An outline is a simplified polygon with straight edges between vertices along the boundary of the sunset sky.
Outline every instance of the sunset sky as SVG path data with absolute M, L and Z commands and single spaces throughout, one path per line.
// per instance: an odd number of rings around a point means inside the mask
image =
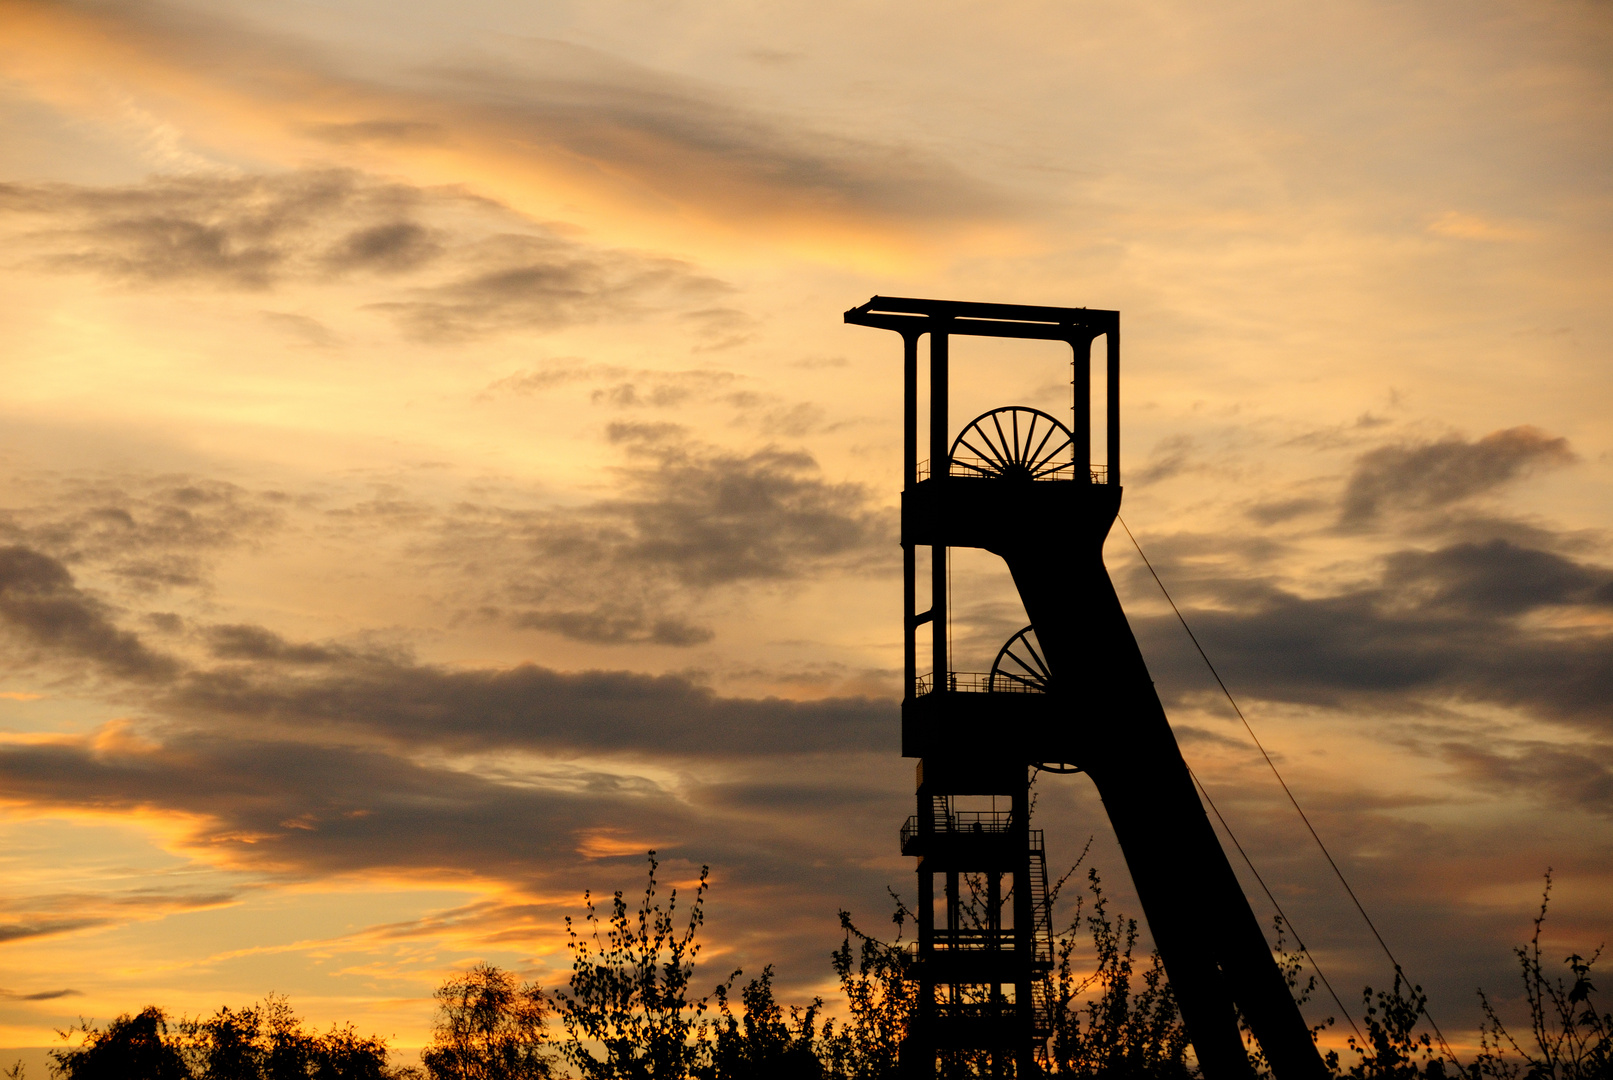
M 829 992 L 839 908 L 886 932 L 890 887 L 913 893 L 896 830 L 910 809 L 913 763 L 900 758 L 899 340 L 840 320 L 873 293 L 1119 309 L 1123 328 L 1124 516 L 1451 1041 L 1470 1044 L 1480 986 L 1508 1002 L 1546 869 L 1556 872 L 1547 953 L 1589 952 L 1613 936 L 1613 15 L 1605 1 L 796 3 L 321 0 L 61 3 L 0 1 L 0 1047 L 47 1047 L 54 1028 L 155 1004 L 194 1014 L 283 992 L 311 1022 L 350 1020 L 407 1048 L 427 1038 L 435 986 L 479 960 L 555 985 L 569 967 L 561 925 L 584 891 L 640 890 L 649 847 L 672 883 L 712 866 L 702 985 L 773 962 L 786 1000 Z M 1189 760 L 1352 1010 L 1391 970 L 1118 528 L 1106 556 Z M 953 425 L 997 404 L 1068 410 L 1069 357 L 1047 343 L 956 342 Z M 1057 866 L 1085 845 L 1124 909 L 1138 910 L 1101 806 L 1083 776 L 1041 776 L 1036 809 Z M 981 670 L 1025 616 L 997 561 L 958 553 L 953 631 L 960 668 Z

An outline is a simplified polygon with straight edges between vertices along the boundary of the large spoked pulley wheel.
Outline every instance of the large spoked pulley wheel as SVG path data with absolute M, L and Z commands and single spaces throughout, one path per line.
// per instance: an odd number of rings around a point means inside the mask
M 989 689 L 993 692 L 1023 692 L 1046 693 L 1050 686 L 1051 674 L 1039 647 L 1033 626 L 1027 626 L 1013 635 L 1000 650 L 991 667 Z
M 992 410 L 971 421 L 956 438 L 949 453 L 954 475 L 972 475 L 984 477 L 1028 480 L 1072 477 L 1075 473 L 1074 445 L 1072 432 L 1053 416 L 1034 408 L 1011 406 Z
M 991 692 L 1018 692 L 1045 693 L 1049 691 L 1052 680 L 1051 673 L 1037 641 L 1033 626 L 1027 626 L 1012 636 L 1000 650 L 991 668 L 988 687 Z M 1059 774 L 1070 774 L 1082 771 L 1078 766 L 1064 762 L 1037 762 L 1034 767 L 1039 770 Z

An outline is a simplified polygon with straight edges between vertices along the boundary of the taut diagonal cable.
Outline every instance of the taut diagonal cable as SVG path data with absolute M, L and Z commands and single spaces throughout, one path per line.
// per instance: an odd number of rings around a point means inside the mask
M 1300 952 L 1309 962 L 1362 1045 L 1365 1041 L 1353 1018 L 1314 957 L 1308 950 L 1291 920 L 1286 914 L 1216 805 L 1202 782 L 1189 766 L 1189 773 L 1200 792 L 1264 893 L 1283 922 L 1293 935 Z
M 1290 802 L 1383 951 L 1391 961 L 1397 974 L 1406 979 L 1405 971 L 1390 949 L 1292 792 L 1216 669 L 1126 523 L 1117 513 L 1117 518 L 1196 649 L 1229 702 Z M 1434 1019 L 1424 1007 L 1422 1011 L 1429 1021 L 1446 1055 L 1460 1068 L 1460 1063 L 1453 1053 Z

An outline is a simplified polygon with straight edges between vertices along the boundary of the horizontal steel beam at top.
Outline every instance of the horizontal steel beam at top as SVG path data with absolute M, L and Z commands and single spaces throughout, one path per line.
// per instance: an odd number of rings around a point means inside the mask
M 1070 338 L 1072 330 L 1079 329 L 1096 335 L 1118 325 L 1118 312 L 1110 310 L 899 298 L 875 296 L 865 304 L 847 311 L 844 317 L 846 322 L 911 333 L 929 332 L 936 321 L 946 321 L 946 333 L 980 336 L 1018 337 L 1063 340 Z

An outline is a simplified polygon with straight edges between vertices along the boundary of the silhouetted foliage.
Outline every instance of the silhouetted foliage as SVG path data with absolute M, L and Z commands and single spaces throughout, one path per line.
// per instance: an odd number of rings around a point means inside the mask
M 1078 898 L 1069 931 L 1059 939 L 1054 985 L 1054 1029 L 1049 1050 L 1049 1072 L 1082 1080 L 1117 1080 L 1122 1077 L 1155 1080 L 1184 1080 L 1194 1074 L 1187 1062 L 1188 1038 L 1157 951 L 1151 955 L 1139 989 L 1133 986 L 1134 963 L 1132 954 L 1140 931 L 1135 918 L 1111 918 L 1097 869 L 1088 870 L 1088 885 L 1093 909 L 1083 917 L 1095 956 L 1093 973 L 1077 978 L 1072 967 L 1086 898 Z
M 178 1040 L 170 1036 L 167 1016 L 161 1008 L 151 1006 L 134 1015 L 125 1014 L 116 1018 L 103 1030 L 82 1019 L 77 1026 L 57 1033 L 65 1040 L 80 1032 L 84 1038 L 80 1046 L 51 1051 L 52 1074 L 65 1080 L 190 1080 L 191 1074 L 180 1052 Z
M 431 1080 L 535 1080 L 551 1076 L 554 1056 L 548 1052 L 547 1020 L 551 1008 L 538 984 L 524 983 L 497 967 L 481 964 L 443 984 L 435 993 L 439 1006 L 431 1044 L 421 1053 L 422 1062 Z
M 649 880 L 640 907 L 631 913 L 621 891 L 614 893 L 610 914 L 603 927 L 590 893 L 584 893 L 588 931 L 580 934 L 569 915 L 566 919 L 568 946 L 574 957 L 568 992 L 556 992 L 557 1006 L 566 1037 L 560 1052 L 585 1080 L 678 1080 L 689 1075 L 700 1061 L 709 998 L 689 999 L 690 981 L 700 946 L 695 937 L 702 923 L 709 868 L 703 866 L 685 928 L 676 927 L 677 892 L 670 890 L 664 911 L 656 897 L 658 860 L 649 852 Z
M 1425 1076 L 1432 1079 L 1445 1076 L 1445 1063 L 1435 1055 L 1429 1033 L 1415 1031 L 1421 1017 L 1425 1016 L 1427 999 L 1420 986 L 1410 985 L 1397 968 L 1391 989 L 1374 992 L 1369 985 L 1362 990 L 1365 1030 L 1364 1040 L 1350 1036 L 1347 1043 L 1358 1059 L 1344 1075 L 1361 1080 L 1408 1080 Z
M 824 1075 L 817 1021 L 823 1002 L 817 997 L 808 1007 L 790 1006 L 787 1013 L 774 999 L 772 987 L 773 970 L 770 964 L 758 979 L 751 980 L 741 991 L 742 1017 L 736 1018 L 729 1003 L 732 983 L 738 972 L 715 991 L 717 1017 L 713 1020 L 713 1037 L 708 1061 L 698 1070 L 701 1080 L 821 1080 Z
M 1288 927 L 1280 913 L 1273 918 L 1275 941 L 1273 951 L 1280 971 L 1295 1003 L 1302 1011 L 1312 998 L 1317 986 L 1317 974 L 1312 974 L 1305 978 L 1305 985 L 1300 984 L 1307 960 L 1302 952 L 1291 952 L 1286 948 Z M 1256 1040 L 1244 1017 L 1240 1013 L 1239 1024 L 1251 1065 L 1257 1077 L 1266 1080 L 1273 1075 L 1262 1048 Z M 1330 1074 L 1339 1074 L 1340 1060 L 1337 1050 L 1327 1050 L 1323 1055 L 1324 1066 Z M 1318 1042 L 1320 1033 L 1336 1024 L 1336 1017 L 1328 1016 L 1322 1021 L 1309 1027 L 1312 1042 Z
M 911 1029 L 918 1002 L 918 984 L 912 970 L 912 957 L 901 941 L 901 930 L 910 914 L 897 898 L 893 921 L 897 927 L 896 941 L 890 944 L 859 932 L 846 911 L 839 912 L 844 935 L 842 946 L 832 954 L 831 961 L 848 1005 L 848 1018 L 841 1027 L 826 1029 L 821 1054 L 828 1074 L 839 1080 L 888 1080 L 897 1074 L 902 1047 Z
M 63 1080 L 390 1080 L 412 1076 L 412 1070 L 389 1071 L 386 1045 L 383 1039 L 359 1035 L 349 1023 L 321 1035 L 305 1027 L 282 997 L 270 996 L 263 1004 L 235 1010 L 223 1006 L 212 1017 L 182 1020 L 170 1028 L 165 1012 L 154 1005 L 137 1014 L 119 1016 L 103 1030 L 86 1021 L 59 1034 L 66 1040 L 82 1034 L 81 1044 L 51 1051 L 53 1077 Z
M 573 963 L 568 989 L 548 998 L 538 986 L 485 963 L 450 979 L 437 990 L 438 1019 L 422 1060 L 430 1080 L 553 1080 L 560 1072 L 547 1027 L 557 1014 L 564 1034 L 558 1056 L 586 1080 L 897 1080 L 919 1003 L 914 957 L 901 935 L 912 914 L 893 892 L 895 940 L 884 941 L 859 931 L 846 911 L 839 914 L 844 938 L 830 958 L 847 1006 L 844 1020 L 822 1020 L 824 1001 L 788 1007 L 775 1000 L 771 965 L 733 994 L 739 970 L 703 998 L 690 996 L 708 883 L 704 866 L 686 918 L 680 923 L 675 889 L 661 903 L 653 850 L 643 899 L 633 908 L 617 891 L 603 920 L 587 892 L 584 928 L 565 920 Z M 1552 880 L 1548 874 L 1530 945 L 1517 948 L 1531 1032 L 1515 1039 L 1482 989 L 1482 1045 L 1476 1062 L 1460 1066 L 1418 1026 L 1427 1018 L 1425 994 L 1397 971 L 1389 990 L 1363 990 L 1363 1034 L 1346 1040 L 1356 1060 L 1344 1069 L 1335 1051 L 1323 1058 L 1331 1075 L 1347 1080 L 1613 1080 L 1613 1014 L 1597 1011 L 1593 970 L 1601 951 L 1565 958 L 1566 974 L 1549 974 L 1541 942 Z M 386 1044 L 344 1025 L 318 1035 L 295 1016 L 283 996 L 173 1024 L 159 1007 L 120 1016 L 102 1029 L 85 1020 L 60 1035 L 78 1044 L 51 1051 L 53 1078 L 70 1080 L 421 1080 L 420 1069 L 388 1070 Z M 1043 1073 L 1072 1080 L 1194 1080 L 1187 1035 L 1157 951 L 1143 968 L 1133 956 L 1140 934 L 1138 920 L 1112 913 L 1096 870 L 1088 870 L 1087 887 L 1058 941 L 1048 989 L 1054 1017 Z M 958 1051 L 941 1056 L 939 1080 L 1014 1076 L 1013 1065 L 982 1052 Z M 1287 951 L 1280 919 L 1274 952 L 1297 1004 L 1307 1003 L 1317 983 L 1313 975 L 1301 985 L 1302 957 Z M 984 883 L 970 881 L 963 917 L 983 916 Z M 1270 1073 L 1251 1039 L 1251 1063 L 1260 1077 Z M 1081 860 L 1050 890 L 1055 899 Z M 0 1077 L 22 1080 L 20 1064 Z M 1312 1028 L 1313 1037 L 1334 1022 L 1332 1017 Z
M 1522 1044 L 1507 1030 L 1483 989 L 1478 990 L 1485 1020 L 1481 1026 L 1481 1051 L 1472 1073 L 1511 1080 L 1613 1080 L 1613 1014 L 1598 1011 L 1592 999 L 1597 990 L 1592 981 L 1593 967 L 1602 952 L 1600 946 L 1587 958 L 1575 952 L 1563 960 L 1570 977 L 1548 975 L 1542 953 L 1541 939 L 1553 880 L 1548 870 L 1530 944 L 1515 948 L 1530 1019 L 1529 1047 Z

